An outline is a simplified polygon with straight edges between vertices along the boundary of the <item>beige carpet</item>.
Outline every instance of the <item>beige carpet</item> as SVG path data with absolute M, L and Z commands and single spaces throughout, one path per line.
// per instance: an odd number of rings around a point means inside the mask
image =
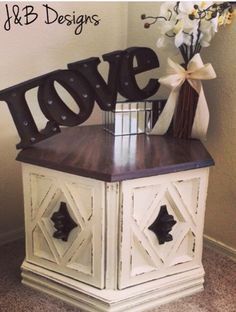
M 148 312 L 236 312 L 236 263 L 209 249 L 205 249 L 203 261 L 206 272 L 205 285 L 205 291 L 192 296 L 187 297 L 151 310 Z M 59 300 L 33 290 L 25 286 L 20 283 L 20 266 L 24 256 L 24 245 L 22 241 L 18 241 L 1 247 L 0 252 L 0 312 L 72 312 L 79 312 L 79 309 L 68 305 Z

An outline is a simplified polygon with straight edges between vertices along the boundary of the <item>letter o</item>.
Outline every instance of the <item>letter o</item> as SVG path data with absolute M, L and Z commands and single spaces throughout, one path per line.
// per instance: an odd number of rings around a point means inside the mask
M 60 70 L 53 73 L 48 76 L 40 85 L 38 91 L 38 99 L 40 107 L 43 113 L 46 117 L 48 119 L 56 122 L 57 124 L 65 126 L 75 126 L 84 122 L 88 119 L 91 114 L 93 110 L 94 104 L 94 95 L 93 91 L 85 79 L 77 72 L 70 70 Z M 76 102 L 80 110 L 78 114 L 74 113 L 62 100 L 59 96 L 54 86 L 54 82 L 57 82 L 66 89 Z

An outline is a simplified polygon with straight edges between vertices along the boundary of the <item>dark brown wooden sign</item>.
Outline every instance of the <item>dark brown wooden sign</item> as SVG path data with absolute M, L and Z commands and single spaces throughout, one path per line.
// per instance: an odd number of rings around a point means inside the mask
M 97 69 L 101 59 L 94 57 L 73 63 L 68 64 L 68 70 L 58 70 L 35 78 L 22 83 L 0 91 L 0 100 L 6 102 L 8 106 L 21 140 L 17 147 L 18 149 L 25 148 L 57 133 L 61 131 L 59 125 L 72 127 L 80 124 L 86 121 L 92 113 L 95 100 L 101 109 L 107 111 L 111 110 L 115 108 L 118 93 L 129 100 L 144 100 L 155 94 L 159 88 L 159 84 L 158 79 L 150 79 L 146 86 L 142 89 L 138 86 L 135 76 L 140 73 L 159 67 L 159 63 L 158 58 L 154 51 L 149 48 L 141 47 L 132 47 L 122 51 L 116 51 L 103 55 L 103 60 L 109 63 L 109 70 L 107 83 L 103 78 Z M 44 129 L 39 131 L 34 120 L 25 97 L 26 92 L 34 87 L 38 87 L 38 101 L 41 110 L 48 121 Z M 55 88 L 55 81 L 67 90 L 76 102 L 79 108 L 79 114 L 74 113 L 59 96 Z M 137 65 L 134 66 L 134 59 Z

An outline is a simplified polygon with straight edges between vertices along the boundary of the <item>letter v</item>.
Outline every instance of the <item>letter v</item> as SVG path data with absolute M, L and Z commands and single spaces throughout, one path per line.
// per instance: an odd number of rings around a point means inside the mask
M 98 66 L 100 63 L 100 59 L 97 57 L 92 57 L 85 60 L 80 61 L 68 64 L 68 69 L 75 70 L 81 73 L 94 90 L 96 100 L 101 109 L 106 110 L 111 110 L 115 108 L 117 97 L 117 92 L 119 81 L 119 74 L 122 58 L 125 53 L 124 51 L 113 51 L 113 52 L 102 55 L 104 61 L 108 61 L 109 65 L 108 82 L 106 83 L 101 75 L 98 70 Z

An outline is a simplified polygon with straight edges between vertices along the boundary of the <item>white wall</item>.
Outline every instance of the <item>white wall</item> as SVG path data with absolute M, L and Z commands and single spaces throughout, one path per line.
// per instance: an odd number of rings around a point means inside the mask
M 101 57 L 104 54 L 116 50 L 126 48 L 127 30 L 127 4 L 116 2 L 111 3 L 95 2 L 48 2 L 48 4 L 62 14 L 69 14 L 75 11 L 81 14 L 85 14 L 89 15 L 96 14 L 100 17 L 101 21 L 98 26 L 89 25 L 85 25 L 81 35 L 78 36 L 74 35 L 74 27 L 68 27 L 54 23 L 50 25 L 44 24 L 45 16 L 45 9 L 40 2 L 31 2 L 39 16 L 37 20 L 30 25 L 22 27 L 16 25 L 8 32 L 3 29 L 2 25 L 6 18 L 5 7 L 5 2 L 0 2 L 0 36 L 1 40 L 0 57 L 0 90 L 40 75 L 54 70 L 66 68 L 66 64 L 72 62 L 95 56 Z M 0 242 L 10 240 L 19 234 L 19 229 L 23 228 L 23 203 L 20 164 L 14 160 L 17 154 L 15 146 L 19 141 L 18 135 L 5 102 L 0 102 L 0 146 L 1 150 L 0 155 Z M 40 111 L 36 103 L 36 90 L 34 90 L 27 95 L 27 99 L 31 102 L 30 106 L 39 126 L 43 128 L 45 120 Z M 87 123 L 101 123 L 101 112 L 97 107 Z M 103 62 L 100 67 L 101 73 L 105 76 L 107 67 Z M 18 3 L 21 9 L 26 3 Z
M 210 177 L 209 190 L 207 205 L 205 230 L 206 234 L 223 243 L 236 249 L 236 79 L 236 57 L 235 53 L 236 49 L 236 21 L 235 18 L 232 24 L 221 28 L 213 40 L 212 44 L 209 48 L 202 51 L 202 56 L 205 62 L 211 62 L 217 74 L 217 78 L 204 84 L 205 86 L 205 92 L 208 102 L 211 117 L 206 145 L 216 162 L 216 166 L 212 169 Z

